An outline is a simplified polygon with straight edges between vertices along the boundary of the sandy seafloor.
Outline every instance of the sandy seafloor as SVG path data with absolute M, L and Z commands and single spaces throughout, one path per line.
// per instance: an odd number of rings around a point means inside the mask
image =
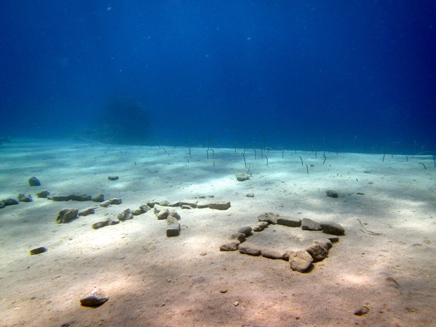
M 256 161 L 253 150 L 245 150 L 252 179 L 238 183 L 234 174 L 246 172 L 240 149 L 214 149 L 208 161 L 205 148 L 193 147 L 190 160 L 187 148 L 173 147 L 114 146 L 101 144 L 22 140 L 0 145 L 0 198 L 16 197 L 18 193 L 31 193 L 33 202 L 0 208 L 0 326 L 344 326 L 434 326 L 436 322 L 436 169 L 431 156 L 386 155 L 384 162 L 381 154 L 326 153 L 327 161 L 323 164 L 322 152 L 287 151 L 269 151 L 267 166 L 258 149 Z M 219 251 L 219 246 L 240 227 L 256 223 L 258 216 L 266 211 L 292 217 L 310 218 L 319 222 L 334 221 L 344 226 L 346 233 L 330 250 L 328 258 L 315 264 L 311 273 L 293 272 L 286 261 Z M 126 208 L 136 209 L 150 199 L 174 201 L 194 198 L 199 195 L 214 196 L 214 200 L 231 201 L 231 208 L 225 211 L 206 209 L 178 210 L 182 227 L 180 237 L 166 238 L 165 221 L 157 220 L 151 211 L 126 222 L 94 230 L 92 224 L 115 216 Z M 71 207 L 82 209 L 99 205 L 93 202 L 58 202 L 37 198 L 35 193 L 42 190 L 57 193 L 103 193 L 106 199 L 122 198 L 122 205 L 97 209 L 94 215 L 79 218 L 67 224 L 56 224 L 58 210 Z M 250 241 L 278 250 L 301 249 L 324 234 L 271 224 L 260 236 L 254 235 Z M 95 287 L 103 288 L 110 300 L 97 309 L 81 307 L 79 299 Z M 42 245 L 49 251 L 30 257 L 29 250 Z M 26 181 L 33 176 L 38 177 L 43 185 L 31 188 Z M 353 314 L 360 306 L 367 306 L 371 311 L 362 317 Z M 328 188 L 340 192 L 337 199 L 325 196 Z M 363 232 L 358 219 L 372 232 L 383 234 L 378 236 Z M 109 175 L 119 175 L 119 181 L 108 181 Z M 297 156 L 309 165 L 309 175 Z M 247 193 L 254 193 L 254 198 L 245 197 Z

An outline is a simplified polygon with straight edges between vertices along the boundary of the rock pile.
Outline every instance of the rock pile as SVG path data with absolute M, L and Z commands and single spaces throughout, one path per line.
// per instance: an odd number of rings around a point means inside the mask
M 228 241 L 220 246 L 220 251 L 238 251 L 242 254 L 246 254 L 254 256 L 261 256 L 271 259 L 279 259 L 289 261 L 291 270 L 301 272 L 308 272 L 313 267 L 313 263 L 320 261 L 326 258 L 333 242 L 339 241 L 338 235 L 345 235 L 345 230 L 341 225 L 333 222 L 321 223 L 305 218 L 302 220 L 298 218 L 289 217 L 285 217 L 272 213 L 265 213 L 258 216 L 259 222 L 252 226 L 246 226 L 239 228 L 236 233 L 231 234 Z M 262 248 L 250 242 L 246 242 L 246 239 L 251 236 L 255 232 L 261 232 L 271 224 L 276 224 L 291 227 L 300 227 L 304 230 L 313 231 L 322 231 L 326 234 L 335 235 L 318 239 L 313 242 L 303 250 L 293 251 L 289 250 L 283 253 L 277 251 L 272 249 Z

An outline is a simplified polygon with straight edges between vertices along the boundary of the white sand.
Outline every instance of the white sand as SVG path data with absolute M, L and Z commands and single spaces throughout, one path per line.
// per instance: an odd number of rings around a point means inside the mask
M 269 166 L 249 149 L 246 154 L 252 178 L 244 182 L 237 182 L 234 174 L 246 172 L 240 149 L 214 149 L 216 154 L 207 161 L 205 148 L 193 148 L 190 163 L 187 148 L 124 146 L 16 140 L 0 146 L 0 199 L 31 192 L 34 202 L 0 208 L 0 326 L 7 326 L 230 326 L 431 326 L 436 319 L 436 235 L 435 216 L 436 198 L 435 169 L 431 156 L 386 156 L 384 163 L 381 155 L 326 153 L 327 159 L 323 166 L 322 153 L 300 152 L 276 151 L 268 152 Z M 290 270 L 288 262 L 219 251 L 219 246 L 239 227 L 256 223 L 258 215 L 270 212 L 301 218 L 306 217 L 320 222 L 333 220 L 343 225 L 347 233 L 332 248 L 327 259 L 315 264 L 311 273 L 303 274 Z M 181 216 L 181 236 L 166 238 L 164 221 L 158 221 L 151 212 L 114 226 L 93 230 L 91 224 L 110 218 L 116 220 L 116 215 L 126 208 L 136 209 L 150 199 L 174 201 L 194 198 L 198 195 L 213 195 L 215 200 L 231 201 L 232 207 L 225 211 L 207 209 L 177 210 Z M 35 193 L 41 190 L 57 193 L 103 193 L 106 199 L 122 197 L 122 205 L 96 209 L 96 214 L 79 218 L 68 224 L 56 224 L 58 210 L 71 207 L 82 209 L 98 205 L 93 202 L 58 202 L 36 198 Z M 303 248 L 313 240 L 326 234 L 275 225 L 249 240 L 279 250 Z M 110 300 L 97 309 L 80 307 L 79 298 L 98 286 L 109 294 Z M 43 184 L 39 187 L 30 187 L 26 181 L 32 176 L 38 177 Z M 362 317 L 354 316 L 354 310 L 367 305 L 371 311 Z M 48 248 L 46 253 L 30 256 L 29 250 L 41 246 Z M 363 232 L 357 218 L 370 230 L 384 235 L 374 236 Z M 326 196 L 326 189 L 338 190 L 340 197 L 335 199 Z M 109 175 L 119 175 L 119 181 L 108 181 Z M 309 175 L 297 156 L 309 165 Z M 255 198 L 246 197 L 247 193 L 255 193 Z

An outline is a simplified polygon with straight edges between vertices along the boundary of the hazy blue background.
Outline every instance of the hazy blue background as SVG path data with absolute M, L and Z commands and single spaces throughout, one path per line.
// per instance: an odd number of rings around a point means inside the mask
M 257 146 L 311 148 L 315 143 L 321 148 L 337 148 L 344 151 L 414 151 L 415 145 L 419 151 L 436 150 L 436 4 L 435 0 L 326 1 L 283 0 L 233 1 L 120 0 L 108 1 L 31 1 L 15 0 L 0 2 L 0 75 L 0 137 L 84 137 L 101 139 L 113 129 L 132 130 L 132 139 L 120 138 L 120 142 L 189 145 L 206 144 L 213 146 Z M 118 98 L 138 105 L 124 115 Z M 115 118 L 108 108 L 114 100 L 120 109 Z M 136 108 L 144 110 L 145 114 L 135 115 Z

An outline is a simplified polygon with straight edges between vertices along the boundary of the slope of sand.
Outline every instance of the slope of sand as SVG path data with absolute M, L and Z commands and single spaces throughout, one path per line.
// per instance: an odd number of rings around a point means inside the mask
M 245 153 L 253 178 L 244 182 L 235 181 L 235 173 L 246 173 L 240 149 L 215 149 L 208 161 L 205 148 L 192 148 L 192 159 L 187 148 L 124 146 L 21 140 L 0 146 L 0 199 L 31 192 L 34 202 L 0 208 L 0 326 L 7 326 L 363 326 L 430 326 L 436 318 L 436 282 L 435 169 L 431 156 L 386 156 L 383 163 L 381 155 L 327 153 L 325 165 L 321 153 L 304 152 L 274 151 L 268 153 L 268 167 L 259 150 L 255 161 L 253 149 Z M 290 270 L 288 262 L 219 251 L 219 246 L 239 227 L 256 223 L 258 215 L 266 212 L 322 221 L 336 221 L 344 226 L 346 233 L 332 248 L 327 259 L 316 264 L 310 273 L 303 274 Z M 181 236 L 166 238 L 164 221 L 158 221 L 151 212 L 114 226 L 93 230 L 91 224 L 109 218 L 116 219 L 116 215 L 127 208 L 135 209 L 151 199 L 174 201 L 194 198 L 199 195 L 213 195 L 215 200 L 231 201 L 231 208 L 225 211 L 206 209 L 177 210 L 181 216 Z M 106 199 L 118 197 L 124 201 L 121 205 L 97 209 L 94 215 L 79 218 L 67 224 L 56 224 L 58 210 L 71 207 L 82 209 L 98 205 L 93 202 L 58 202 L 36 198 L 35 193 L 41 190 L 57 193 L 103 193 Z M 275 225 L 262 232 L 262 237 L 255 235 L 252 240 L 277 250 L 299 249 L 325 234 Z M 111 298 L 97 309 L 80 307 L 79 299 L 95 287 L 103 289 Z M 30 187 L 26 181 L 32 176 L 38 177 L 43 184 L 39 187 Z M 48 248 L 46 253 L 30 256 L 29 250 L 41 246 Z M 341 196 L 336 199 L 325 196 L 327 188 L 337 190 Z M 359 317 L 353 312 L 362 306 L 367 306 L 371 312 Z M 377 236 L 363 231 L 358 218 L 368 231 L 382 234 Z M 108 175 L 119 175 L 119 181 L 108 181 Z M 298 156 L 310 167 L 308 175 Z M 254 198 L 245 197 L 247 193 L 254 193 Z

